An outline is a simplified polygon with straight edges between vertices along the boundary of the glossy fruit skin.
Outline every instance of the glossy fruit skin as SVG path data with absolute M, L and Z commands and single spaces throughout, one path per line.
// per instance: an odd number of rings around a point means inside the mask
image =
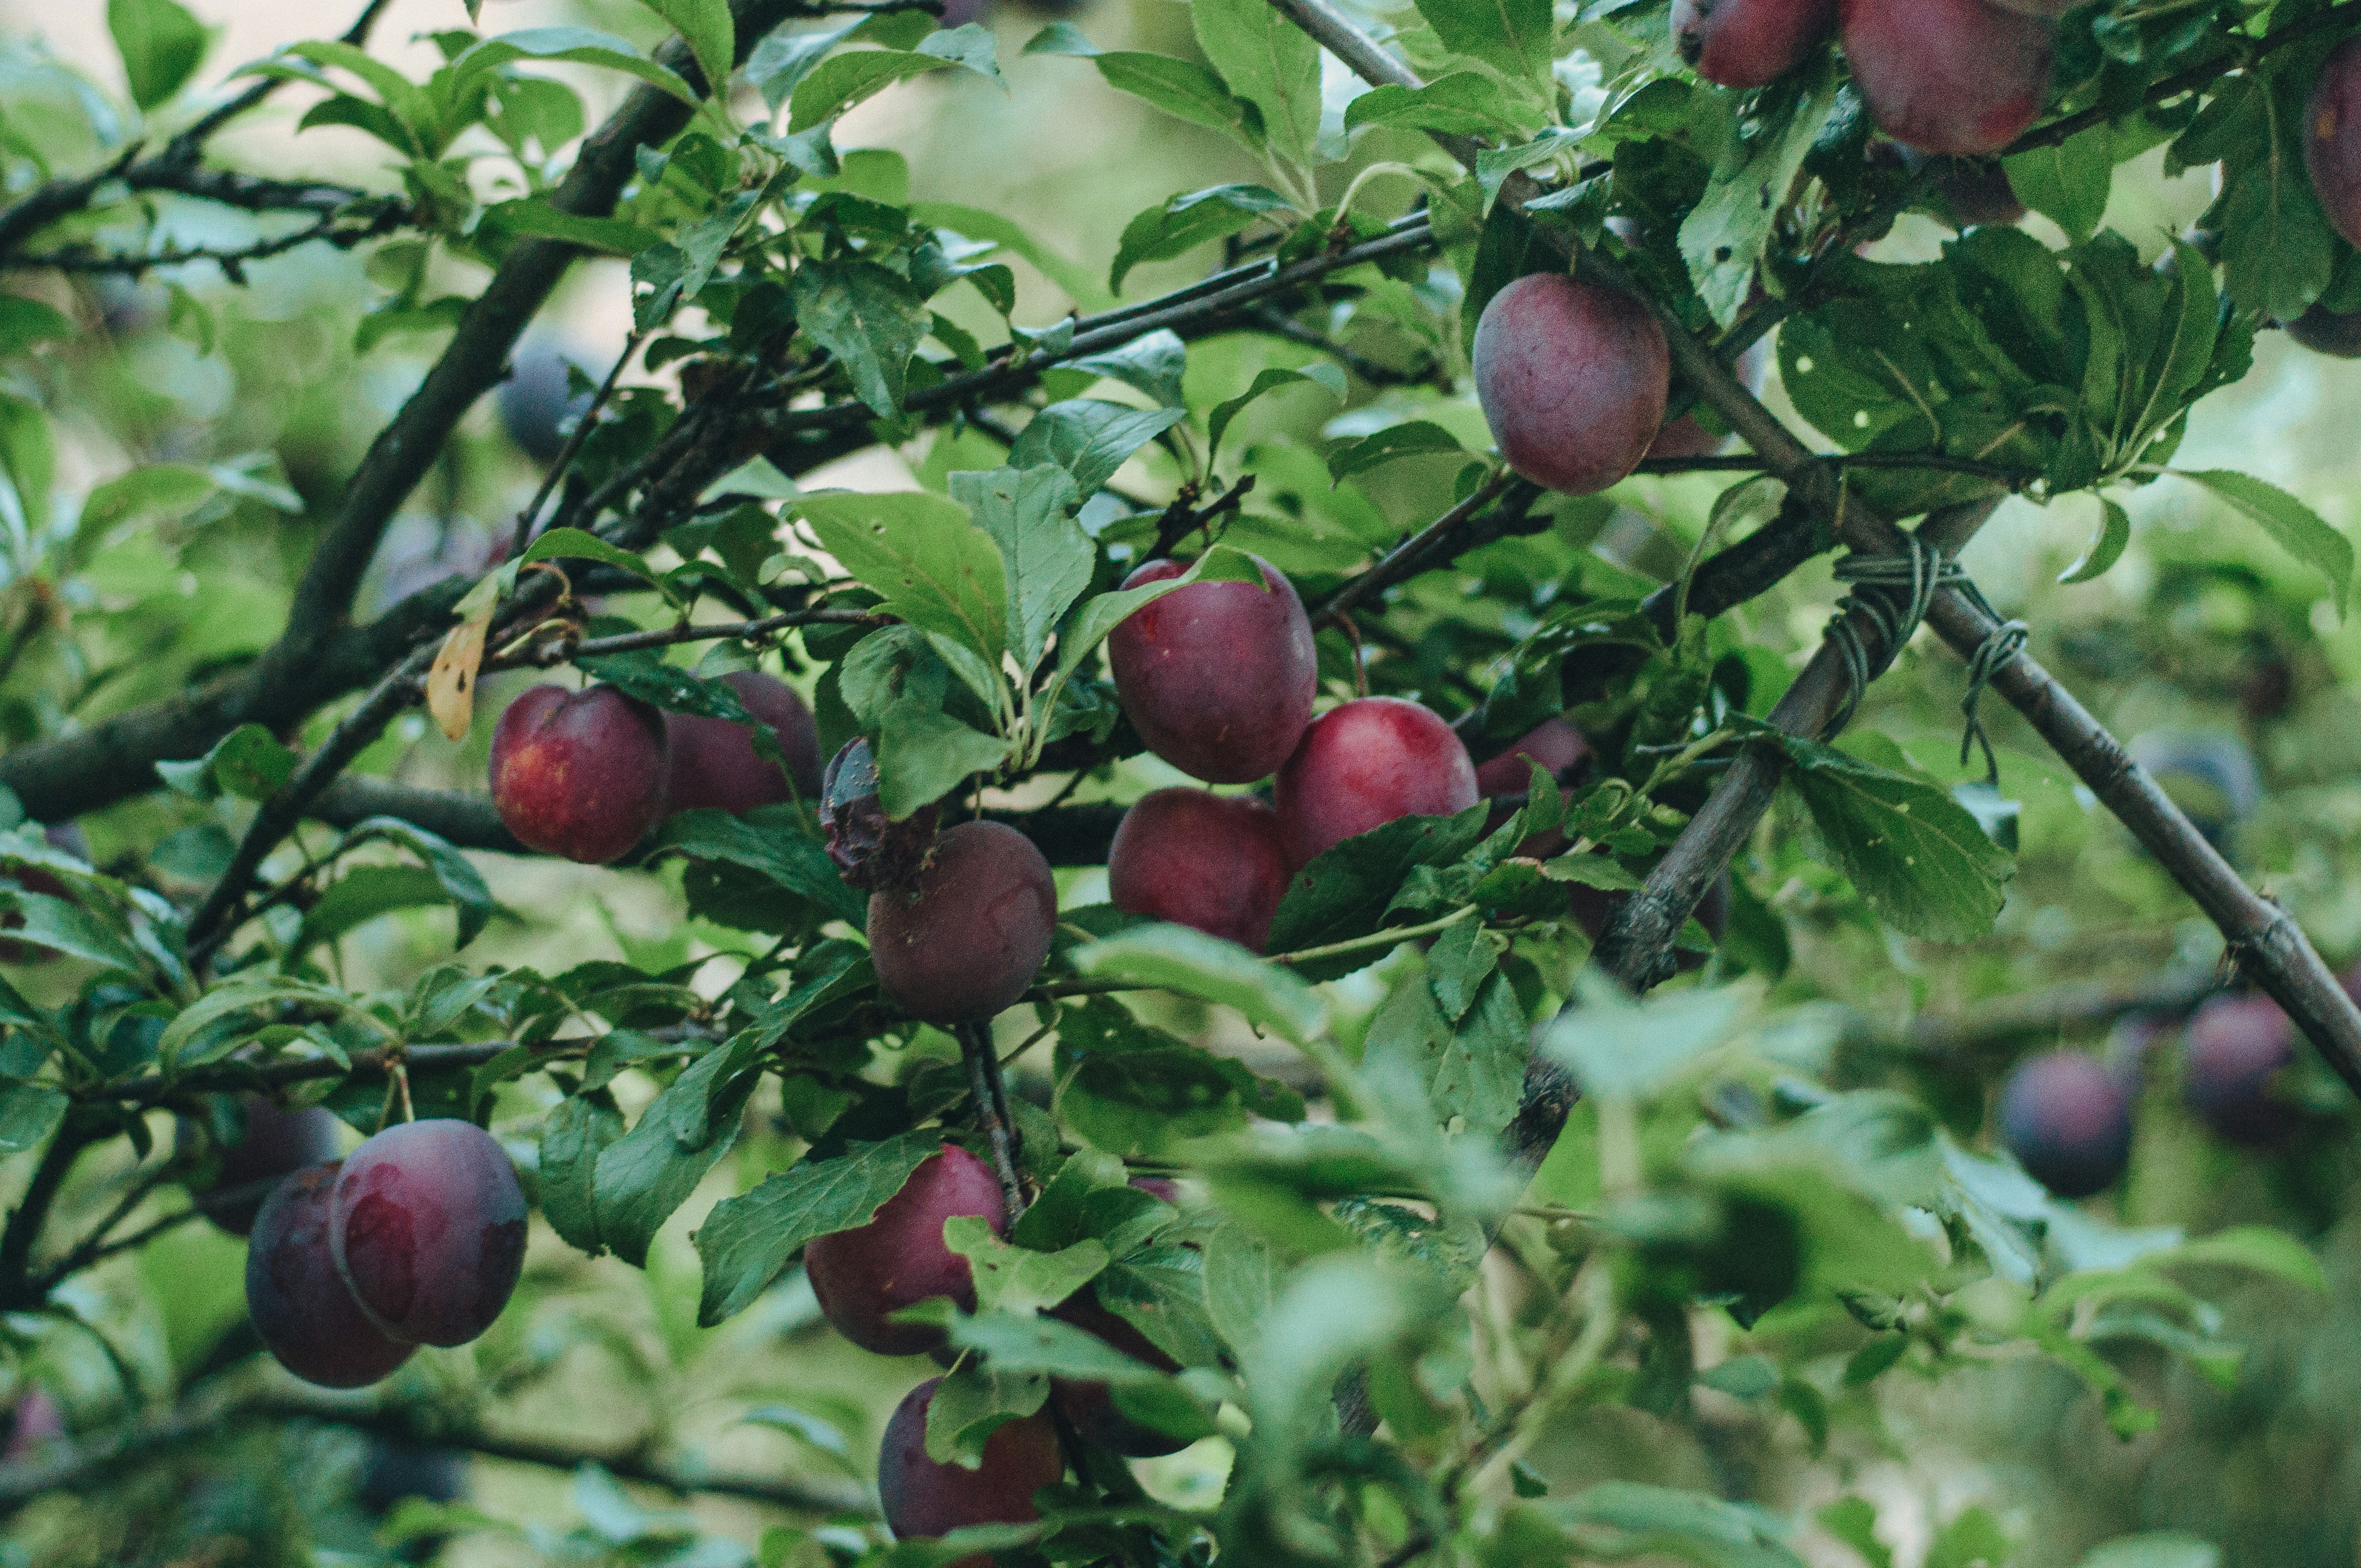
M 1927 152 L 1982 156 L 2002 150 L 2033 123 L 2048 96 L 2055 43 L 2052 22 L 1998 8 L 1983 0 L 1842 0 L 1840 25 L 1843 44 L 1857 86 L 1879 126 L 1896 139 Z
M 226 1191 L 288 1176 L 298 1169 L 333 1161 L 341 1145 L 340 1124 L 335 1114 L 317 1105 L 286 1112 L 261 1095 L 241 1096 L 245 1129 L 239 1139 L 222 1149 L 216 1190 Z M 206 1217 L 217 1227 L 232 1234 L 250 1234 L 268 1191 L 231 1205 L 207 1208 Z
M 1038 848 L 1016 829 L 991 821 L 970 821 L 945 830 L 936 841 L 932 861 L 907 890 L 884 890 L 871 894 L 867 929 L 879 983 L 887 997 L 914 1016 L 937 1025 L 985 1021 L 1016 1003 L 1032 982 L 1048 953 L 1057 912 L 1055 879 Z
M 1683 60 L 1705 78 L 1724 87 L 1761 88 L 1790 71 L 1835 28 L 1837 0 L 1673 0 L 1671 21 L 1675 46 Z
M 1001 1425 L 985 1442 L 981 1466 L 974 1471 L 933 1462 L 925 1452 L 926 1414 L 940 1378 L 920 1384 L 901 1400 L 885 1427 L 878 1465 L 878 1492 L 885 1522 L 898 1540 L 940 1537 L 960 1527 L 990 1523 L 1028 1523 L 1039 1518 L 1031 1498 L 1040 1487 L 1056 1484 L 1065 1474 L 1064 1457 L 1052 1421 L 1042 1412 Z M 979 1554 L 959 1560 L 949 1568 L 985 1568 L 994 1559 Z
M 489 1135 L 469 1122 L 432 1119 L 390 1125 L 360 1145 L 345 1161 L 335 1187 L 331 1237 L 336 1267 L 363 1310 L 389 1334 L 406 1341 L 445 1346 L 467 1343 L 487 1330 L 504 1308 L 521 1275 L 526 1243 L 527 1205 L 509 1157 Z
M 1279 774 L 1275 790 L 1282 842 L 1292 864 L 1299 868 L 1341 841 L 1407 815 L 1452 815 L 1474 806 L 1479 798 L 1475 769 L 1465 746 L 1448 724 L 1421 704 L 1396 697 L 1366 697 L 1343 704 L 1316 718 Z
M 1243 784 L 1266 777 L 1291 753 L 1311 717 L 1317 684 L 1316 649 L 1307 615 L 1291 584 L 1258 558 L 1265 587 L 1232 581 L 1194 582 L 1144 607 L 1121 622 L 1108 638 L 1109 658 L 1120 703 L 1151 751 L 1188 774 L 1212 784 Z M 1121 587 L 1130 590 L 1178 576 L 1188 569 L 1181 562 L 1156 559 L 1131 572 Z
M 2361 358 L 2361 312 L 2335 313 L 2314 304 L 2283 325 L 2288 336 L 2301 346 L 2322 355 L 2342 358 Z
M 807 801 L 818 797 L 822 773 L 816 722 L 808 707 L 786 683 L 759 671 L 740 671 L 720 676 L 752 718 L 773 728 L 790 767 L 785 772 L 756 752 L 752 729 L 727 720 L 667 711 L 664 716 L 670 760 L 669 813 L 710 806 L 737 815 L 790 799 L 790 779 L 796 794 Z
M 2304 125 L 2305 161 L 2314 192 L 2332 225 L 2350 243 L 2361 243 L 2361 38 L 2348 38 L 2326 55 L 2307 102 Z
M 1494 440 L 1510 468 L 1532 483 L 1570 495 L 1587 495 L 1607 488 L 1628 476 L 1644 457 L 1664 423 L 1670 387 L 1669 350 L 1663 328 L 1646 304 L 1620 291 L 1582 283 L 1564 274 L 1536 273 L 1517 279 L 1494 295 L 1480 315 L 1471 351 L 1476 389 Z
M 1060 1411 L 1085 1442 L 1128 1457 L 1155 1457 L 1176 1453 L 1190 1445 L 1188 1440 L 1177 1439 L 1128 1419 L 1115 1407 L 1109 1384 L 1053 1377 L 1052 1397 Z M 1179 1371 L 1179 1363 L 1156 1347 L 1140 1331 L 1099 1302 L 1093 1287 L 1086 1287 L 1052 1310 L 1050 1315 L 1092 1334 L 1127 1355 L 1166 1373 Z
M 2120 1179 L 2127 1167 L 2133 1135 L 2129 1095 L 2097 1058 L 2079 1052 L 2057 1051 L 2027 1058 L 2012 1070 L 2002 1090 L 1997 1119 L 2002 1139 L 2029 1175 L 2060 1198 L 2081 1199 L 2102 1191 Z
M 1290 872 L 1275 809 L 1252 796 L 1219 796 L 1204 791 L 1176 787 L 1151 792 L 1131 806 L 1118 826 L 1107 860 L 1112 903 L 1126 912 L 1191 927 L 1261 952 Z
M 607 864 L 629 853 L 664 814 L 670 771 L 664 724 L 658 711 L 607 685 L 575 692 L 544 684 L 522 692 L 502 713 L 494 732 L 489 764 L 490 794 L 503 823 L 519 840 L 531 848 L 588 864 Z
M 941 1330 L 887 1321 L 892 1313 L 933 1297 L 946 1296 L 972 1311 L 976 1301 L 970 1263 L 947 1246 L 941 1230 L 946 1220 L 961 1215 L 984 1219 L 997 1234 L 1005 1228 L 1007 1208 L 996 1178 L 987 1164 L 960 1146 L 949 1144 L 918 1166 L 904 1187 L 863 1226 L 815 1238 L 805 1249 L 806 1272 L 825 1317 L 847 1340 L 879 1354 L 921 1354 L 946 1343 Z
M 341 1168 L 332 1163 L 296 1172 L 272 1191 L 256 1220 L 247 1255 L 245 1279 L 249 1314 L 259 1335 L 275 1358 L 294 1376 L 324 1387 L 358 1387 L 383 1378 L 409 1358 L 416 1345 L 389 1337 L 371 1322 L 341 1278 L 331 1245 L 335 1190 Z
M 2270 1092 L 2274 1078 L 2295 1060 L 2295 1030 L 2283 1011 L 2266 995 L 2216 997 L 2201 1007 L 2189 1023 L 2185 1044 L 2186 1092 L 2191 1107 L 2217 1135 L 2228 1141 L 2257 1148 L 2276 1144 L 2294 1130 L 2301 1118 L 2297 1105 Z

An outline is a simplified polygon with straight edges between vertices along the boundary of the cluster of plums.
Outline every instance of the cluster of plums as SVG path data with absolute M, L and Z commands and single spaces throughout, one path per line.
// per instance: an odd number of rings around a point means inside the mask
M 577 692 L 546 684 L 522 692 L 503 711 L 494 732 L 489 766 L 490 795 L 504 824 L 519 841 L 533 849 L 585 863 L 606 864 L 624 856 L 667 815 L 703 806 L 741 813 L 789 798 L 790 783 L 807 798 L 819 789 L 820 771 L 817 729 L 810 710 L 786 684 L 761 672 L 742 671 L 720 677 L 752 718 L 774 730 L 787 770 L 758 754 L 752 729 L 728 720 L 659 710 L 609 685 L 593 685 Z
M 313 1384 L 344 1389 L 378 1381 L 401 1365 L 420 1344 L 456 1346 L 478 1338 L 503 1310 L 521 1275 L 528 1229 L 526 1200 L 507 1156 L 490 1135 L 469 1122 L 437 1118 L 390 1125 L 337 1160 L 337 1123 L 324 1109 L 283 1112 L 258 1096 L 244 1101 L 244 1133 L 223 1151 L 217 1189 L 223 1201 L 206 1203 L 209 1218 L 234 1234 L 248 1234 L 245 1282 L 250 1317 L 264 1344 L 289 1372 Z M 246 1191 L 275 1178 L 278 1182 L 257 1202 Z
M 2091 1196 L 2114 1185 L 2127 1168 L 2133 1139 L 2132 1102 L 2136 1087 L 2138 1052 L 2115 1064 L 2081 1052 L 2060 1050 L 2028 1058 L 2013 1070 L 2003 1086 L 1997 1111 L 2002 1141 L 2028 1173 L 2056 1194 L 2071 1200 Z M 2276 1091 L 2276 1080 L 2294 1060 L 2295 1030 L 2286 1014 L 2265 995 L 2218 996 L 2201 1006 L 2187 1023 L 2183 1042 L 2183 1089 L 2189 1106 L 2219 1137 L 2241 1146 L 2261 1149 L 2278 1144 L 2297 1129 L 2301 1107 Z

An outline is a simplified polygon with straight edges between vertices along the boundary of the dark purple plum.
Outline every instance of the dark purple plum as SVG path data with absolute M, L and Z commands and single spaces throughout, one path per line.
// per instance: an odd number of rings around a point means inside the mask
M 607 864 L 627 854 L 664 815 L 670 773 L 664 723 L 658 711 L 609 685 L 593 685 L 577 693 L 545 684 L 522 692 L 502 713 L 493 734 L 489 767 L 490 794 L 502 822 L 520 841 L 533 849 L 584 863 Z
M 1670 388 L 1669 347 L 1662 326 L 1650 308 L 1629 293 L 1577 281 L 1565 274 L 1536 273 L 1517 279 L 1495 293 L 1480 315 L 1471 351 L 1476 391 L 1493 437 L 1509 466 L 1534 484 L 1573 496 L 1606 489 L 1630 474 L 1645 456 L 1664 425 Z
M 345 1161 L 335 1191 L 330 1238 L 335 1264 L 357 1302 L 386 1333 L 408 1342 L 454 1347 L 479 1337 L 504 1308 L 521 1276 L 526 1243 L 527 1205 L 509 1157 L 489 1135 L 469 1122 L 432 1119 L 391 1125 L 364 1142 Z
M 2217 997 L 2202 1006 L 2190 1021 L 2185 1040 L 2186 1091 L 2191 1106 L 2222 1138 L 2257 1148 L 2278 1143 L 2296 1128 L 2301 1118 L 2298 1105 L 2272 1091 L 2278 1078 L 2295 1059 L 2295 1032 L 2291 1022 L 2277 1003 L 2265 995 Z
M 1336 843 L 1408 815 L 1450 815 L 1468 808 L 1480 798 L 1474 767 L 1461 740 L 1448 724 L 1419 703 L 1393 697 L 1367 697 L 1343 704 L 1315 719 L 1277 777 L 1276 796 L 1281 837 L 1292 865 L 1300 868 Z
M 212 1190 L 226 1192 L 285 1177 L 299 1169 L 333 1161 L 341 1146 L 340 1124 L 333 1113 L 319 1106 L 283 1111 L 265 1096 L 250 1094 L 240 1097 L 241 1130 L 221 1151 L 218 1178 Z M 250 1234 L 268 1191 L 257 1191 L 250 1198 L 206 1209 L 206 1217 L 223 1231 L 240 1235 Z
M 2290 339 L 2316 353 L 2338 358 L 2361 358 L 2361 312 L 2342 313 L 2330 311 L 2315 303 L 2283 326 Z
M 1927 152 L 1982 156 L 1999 152 L 2030 126 L 2047 100 L 2055 46 L 2055 27 L 2049 20 L 1999 8 L 1980 0 L 1841 0 L 1841 39 L 1856 86 L 1879 126 L 1894 138 Z
M 569 365 L 574 358 L 549 343 L 533 342 L 521 346 L 512 356 L 510 377 L 500 384 L 494 400 L 502 426 L 520 451 L 537 465 L 547 466 L 560 455 L 574 424 L 588 410 L 591 395 L 572 390 Z
M 1787 73 L 1835 29 L 1838 0 L 1673 0 L 1672 32 L 1681 58 L 1707 80 L 1732 88 L 1759 88 Z
M 673 712 L 664 715 L 670 755 L 669 812 L 712 806 L 736 815 L 789 799 L 789 781 L 804 799 L 816 799 L 822 782 L 817 727 L 810 710 L 787 684 L 762 672 L 741 671 L 721 676 L 753 718 L 773 728 L 790 767 L 785 772 L 756 752 L 752 730 L 727 720 Z
M 868 934 L 880 988 L 888 998 L 917 1018 L 940 1025 L 987 1020 L 1016 1003 L 1032 982 L 1047 955 L 1058 911 L 1054 878 L 1038 847 L 1013 828 L 989 821 L 970 821 L 941 832 L 929 862 L 910 887 L 873 893 L 868 908 Z
M 2350 243 L 2361 245 L 2361 37 L 2352 37 L 2338 44 L 2324 59 L 2307 104 L 2304 126 L 2305 159 L 2313 190 L 2332 225 Z
M 1117 626 L 1107 641 L 1114 679 L 1123 708 L 1152 751 L 1183 772 L 1212 784 L 1240 784 L 1266 777 L 1291 753 L 1310 718 L 1317 681 L 1316 651 L 1308 618 L 1291 584 L 1267 564 L 1258 561 L 1265 585 L 1230 581 L 1193 582 L 1140 609 Z M 1126 590 L 1180 576 L 1187 568 L 1180 562 L 1159 559 L 1141 565 L 1124 580 Z
M 956 1464 L 936 1464 L 925 1452 L 926 1414 L 940 1379 L 932 1379 L 913 1389 L 899 1404 L 885 1427 L 878 1464 L 878 1493 L 885 1521 L 898 1540 L 937 1538 L 961 1527 L 994 1523 L 1022 1524 L 1039 1518 L 1032 1499 L 1037 1490 L 1062 1480 L 1066 1465 L 1055 1426 L 1044 1412 L 999 1426 L 985 1442 L 980 1467 L 972 1471 Z M 989 1568 L 993 1558 L 980 1553 L 959 1560 L 948 1568 Z
M 39 1387 L 27 1386 L 7 1415 L 7 1438 L 0 1449 L 0 1460 L 13 1464 L 30 1458 L 48 1443 L 67 1435 L 62 1412 L 55 1400 Z
M 1124 911 L 1194 927 L 1260 952 L 1268 938 L 1273 916 L 1286 889 L 1290 868 L 1274 808 L 1250 796 L 1218 796 L 1202 790 L 1178 787 L 1154 791 L 1128 808 L 1115 835 L 1107 860 L 1112 903 Z
M 943 1225 L 950 1218 L 966 1216 L 985 1220 L 996 1233 L 1006 1224 L 1006 1204 L 996 1177 L 984 1162 L 955 1145 L 946 1144 L 917 1168 L 900 1191 L 882 1204 L 871 1221 L 857 1228 L 819 1236 L 804 1249 L 807 1276 L 826 1318 L 850 1342 L 882 1354 L 924 1354 L 946 1343 L 942 1331 L 928 1326 L 890 1322 L 890 1314 L 933 1297 L 949 1297 L 964 1310 L 972 1310 L 976 1300 L 970 1264 L 944 1243 Z
M 1592 749 L 1579 729 L 1563 718 L 1552 718 L 1532 729 L 1508 750 L 1476 767 L 1476 781 L 1479 794 L 1486 797 L 1525 794 L 1531 784 L 1531 763 L 1540 763 L 1554 779 L 1563 784 L 1572 779 L 1591 758 Z
M 2127 1167 L 2133 1132 L 2128 1091 L 2097 1058 L 2079 1052 L 2058 1051 L 2027 1058 L 2012 1070 L 2001 1091 L 1997 1116 L 2002 1140 L 2027 1172 L 2059 1198 L 2081 1199 L 2098 1193 L 2119 1180 Z
M 244 1277 L 250 1317 L 264 1343 L 286 1369 L 302 1379 L 328 1387 L 357 1387 L 382 1379 L 409 1358 L 416 1345 L 387 1336 L 368 1319 L 341 1277 L 331 1242 L 335 1192 L 340 1167 L 331 1163 L 299 1171 L 281 1182 L 263 1204 L 249 1240 Z
M 1060 1411 L 1085 1441 L 1128 1457 L 1154 1457 L 1179 1452 L 1190 1443 L 1130 1420 L 1116 1408 L 1109 1384 L 1059 1378 L 1052 1380 L 1052 1397 Z M 1165 1373 L 1179 1371 L 1179 1363 L 1156 1347 L 1140 1331 L 1098 1301 L 1093 1287 L 1086 1287 L 1055 1309 L 1050 1315 L 1092 1334 L 1130 1357 Z

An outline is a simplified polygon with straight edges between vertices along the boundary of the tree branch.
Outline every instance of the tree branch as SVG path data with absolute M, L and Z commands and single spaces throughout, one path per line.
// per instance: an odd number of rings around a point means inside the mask
M 398 202 L 388 202 L 372 215 L 357 222 L 347 222 L 337 213 L 328 213 L 305 227 L 242 247 L 225 248 L 169 247 L 165 250 L 145 253 L 109 253 L 84 245 L 20 258 L 14 265 L 77 273 L 140 276 L 152 269 L 207 262 L 216 265 L 233 283 L 244 283 L 243 268 L 249 263 L 275 257 L 316 240 L 340 249 L 347 249 L 405 226 L 410 220 L 409 209 Z

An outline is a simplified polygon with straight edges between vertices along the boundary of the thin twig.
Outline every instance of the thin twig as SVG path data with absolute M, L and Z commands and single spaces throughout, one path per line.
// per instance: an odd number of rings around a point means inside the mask
M 1471 493 L 1374 565 L 1369 570 L 1345 582 L 1312 611 L 1314 620 L 1346 617 L 1368 597 L 1419 573 L 1429 555 L 1456 556 L 1455 537 L 1487 507 L 1514 484 L 1523 486 L 1520 499 L 1526 509 L 1540 497 L 1538 489 L 1520 480 L 1504 466 L 1495 470 Z
M 998 1058 L 985 1025 L 964 1022 L 955 1026 L 971 1087 L 975 1117 L 987 1140 L 1006 1207 L 1007 1219 L 1012 1224 L 1027 1207 L 1022 1182 L 1016 1162 L 1018 1135 L 1009 1118 L 1005 1089 Z
M 645 339 L 645 332 L 634 331 L 548 469 L 530 502 L 520 511 L 514 529 L 511 554 L 522 556 L 531 542 L 535 522 L 549 498 L 569 469 L 595 424 L 598 414 L 612 396 L 622 373 Z

